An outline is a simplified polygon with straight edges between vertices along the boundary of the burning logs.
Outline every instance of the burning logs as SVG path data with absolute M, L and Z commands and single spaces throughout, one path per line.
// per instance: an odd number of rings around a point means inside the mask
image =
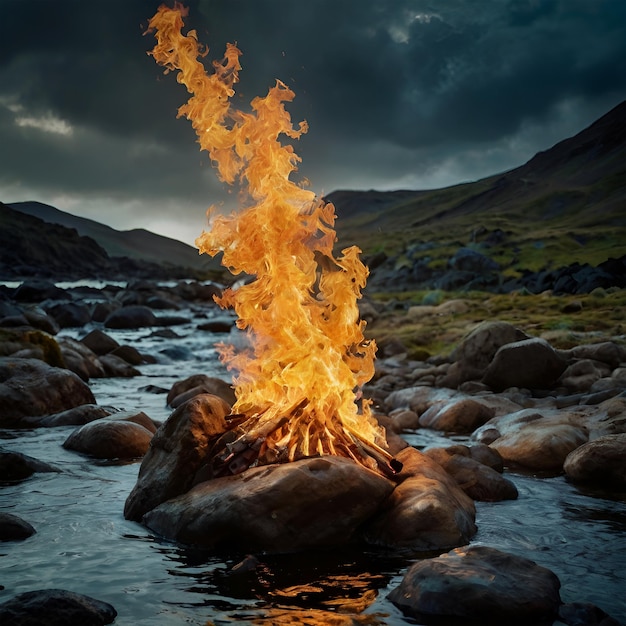
M 137 483 L 126 501 L 124 516 L 142 523 L 167 538 L 212 549 L 229 547 L 238 550 L 288 551 L 357 542 L 416 549 L 449 548 L 466 543 L 475 531 L 473 504 L 443 469 L 413 448 L 398 453 L 399 461 L 406 464 L 401 472 L 396 464 L 391 479 L 353 459 L 335 455 L 318 455 L 281 463 L 259 463 L 259 455 L 263 449 L 267 461 L 266 439 L 277 431 L 279 435 L 288 423 L 284 419 L 268 423 L 266 430 L 240 431 L 246 417 L 229 414 L 229 406 L 214 395 L 202 394 L 181 405 L 158 430 L 142 463 Z M 375 449 L 369 450 L 355 437 L 354 454 L 367 454 L 372 463 L 386 463 L 388 458 Z M 416 478 L 417 471 L 427 472 L 423 480 Z

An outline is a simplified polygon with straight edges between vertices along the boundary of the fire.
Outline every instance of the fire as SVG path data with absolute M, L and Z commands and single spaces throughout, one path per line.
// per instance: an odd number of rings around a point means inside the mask
M 289 179 L 301 161 L 291 145 L 281 143 L 281 136 L 296 140 L 309 129 L 304 121 L 295 129 L 284 104 L 293 100 L 295 93 L 278 79 L 265 96 L 253 99 L 249 113 L 232 108 L 230 100 L 239 77 L 241 51 L 229 43 L 222 61 L 214 61 L 211 75 L 200 60 L 208 51 L 198 43 L 197 32 L 182 33 L 186 9 L 177 3 L 172 9 L 162 5 L 149 23 L 158 42 L 150 53 L 167 71 L 178 71 L 177 79 L 193 95 L 177 112 L 191 121 L 202 149 L 207 150 L 221 180 L 232 185 L 238 182 L 247 193 L 247 207 L 227 217 L 210 210 L 210 228 L 195 241 L 200 251 L 213 256 L 223 252 L 222 263 L 235 275 L 244 274 L 253 280 L 215 300 L 223 307 L 233 307 L 238 317 L 237 326 L 249 334 L 252 350 L 236 354 L 229 346 L 221 346 L 221 357 L 233 372 L 236 398 L 232 417 L 235 431 L 222 444 L 221 462 L 228 463 L 239 455 L 241 468 L 231 467 L 233 473 L 252 464 L 292 461 L 304 457 L 328 454 L 348 457 L 368 467 L 389 471 L 393 466 L 383 430 L 372 416 L 369 401 L 357 399 L 358 389 L 374 375 L 375 342 L 365 340 L 357 305 L 368 274 L 356 247 L 345 248 L 337 259 L 333 254 L 335 207 Z

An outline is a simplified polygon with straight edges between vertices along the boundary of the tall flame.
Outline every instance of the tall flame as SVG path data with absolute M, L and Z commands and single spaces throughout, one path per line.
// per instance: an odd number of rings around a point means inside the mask
M 375 466 L 371 456 L 363 455 L 363 449 L 386 455 L 384 431 L 372 417 L 368 400 L 358 406 L 357 389 L 374 375 L 375 343 L 365 341 L 357 305 L 368 274 L 356 247 L 345 248 L 337 259 L 333 256 L 335 209 L 289 179 L 300 161 L 292 146 L 280 143 L 281 135 L 296 140 L 309 129 L 304 121 L 295 129 L 283 104 L 294 99 L 294 92 L 278 79 L 265 97 L 252 100 L 250 113 L 234 109 L 230 102 L 238 79 L 240 50 L 229 43 L 222 61 L 213 61 L 213 73 L 208 75 L 200 59 L 209 51 L 199 44 L 195 30 L 182 34 L 186 9 L 177 3 L 172 9 L 162 5 L 149 23 L 158 42 L 150 53 L 167 71 L 178 70 L 177 81 L 185 85 L 192 97 L 177 112 L 191 121 L 202 148 L 208 152 L 221 180 L 231 184 L 239 182 L 248 193 L 251 206 L 227 217 L 211 211 L 210 228 L 195 241 L 200 251 L 213 255 L 223 253 L 222 264 L 234 274 L 247 274 L 252 280 L 236 290 L 227 290 L 217 301 L 223 307 L 233 307 L 238 317 L 237 327 L 247 330 L 253 349 L 238 354 L 223 345 L 222 358 L 234 372 L 236 399 L 232 412 L 247 416 L 239 428 L 245 441 L 262 435 L 259 463 L 289 460 L 319 454 L 334 454 L 350 457 L 367 466 Z

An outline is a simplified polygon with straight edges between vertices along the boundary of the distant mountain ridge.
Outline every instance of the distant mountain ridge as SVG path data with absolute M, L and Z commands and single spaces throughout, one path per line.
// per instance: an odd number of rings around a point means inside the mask
M 106 250 L 110 257 L 128 257 L 167 266 L 187 267 L 199 270 L 215 269 L 220 265 L 206 255 L 200 255 L 197 249 L 177 240 L 156 234 L 144 229 L 136 229 L 125 231 L 117 230 L 93 220 L 77 216 L 40 202 L 18 202 L 6 204 L 13 209 L 38 218 L 46 222 L 75 229 L 79 235 L 90 237 Z
M 393 257 L 398 264 L 426 263 L 433 269 L 446 264 L 460 246 L 472 246 L 485 253 L 511 274 L 579 261 L 596 264 L 626 254 L 626 100 L 579 133 L 536 155 L 520 167 L 478 181 L 430 191 L 400 191 L 388 192 L 339 190 L 328 195 L 325 199 L 334 203 L 338 218 L 336 224 L 341 245 L 357 244 L 369 259 L 375 254 Z

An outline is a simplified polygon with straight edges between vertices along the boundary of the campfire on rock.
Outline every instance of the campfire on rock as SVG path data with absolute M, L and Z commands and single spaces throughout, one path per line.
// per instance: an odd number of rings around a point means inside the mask
M 232 216 L 219 215 L 214 207 L 208 210 L 210 228 L 195 241 L 201 253 L 222 254 L 221 263 L 235 275 L 249 279 L 240 288 L 227 290 L 216 300 L 221 307 L 232 307 L 238 316 L 237 327 L 248 334 L 250 348 L 237 354 L 231 346 L 219 345 L 221 358 L 233 373 L 236 401 L 228 418 L 230 429 L 214 442 L 209 456 L 213 477 L 239 473 L 251 466 L 287 462 L 319 455 L 341 455 L 388 476 L 397 473 L 402 467 L 388 452 L 385 432 L 372 415 L 369 401 L 359 397 L 359 388 L 374 375 L 375 342 L 365 340 L 357 305 L 369 271 L 359 259 L 360 249 L 350 246 L 335 257 L 335 208 L 289 178 L 301 160 L 290 145 L 281 143 L 281 136 L 296 140 L 309 129 L 304 121 L 295 129 L 284 104 L 294 99 L 294 92 L 278 80 L 265 97 L 254 98 L 247 113 L 230 106 L 239 74 L 240 49 L 229 43 L 223 60 L 213 62 L 213 72 L 208 74 L 200 59 L 208 52 L 199 44 L 195 30 L 182 34 L 186 9 L 177 3 L 173 8 L 162 6 L 148 24 L 158 41 L 150 54 L 168 71 L 178 71 L 177 81 L 185 85 L 191 97 L 177 112 L 191 121 L 202 149 L 207 150 L 222 182 L 240 186 L 243 208 Z

